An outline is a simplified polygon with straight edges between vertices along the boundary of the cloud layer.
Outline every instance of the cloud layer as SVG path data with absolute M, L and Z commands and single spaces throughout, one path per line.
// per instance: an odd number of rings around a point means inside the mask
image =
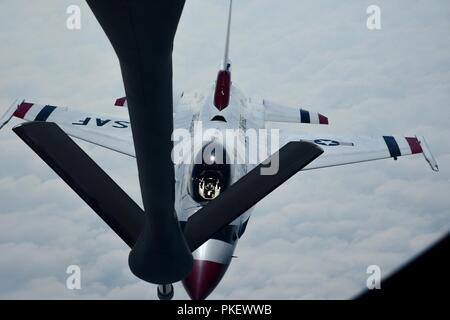
M 382 10 L 382 31 L 368 31 L 366 25 L 368 1 L 307 1 L 285 0 L 281 4 L 266 0 L 249 0 L 235 3 L 232 39 L 233 81 L 250 96 L 262 96 L 286 105 L 301 106 L 326 114 L 333 125 L 329 128 L 300 127 L 304 131 L 370 135 L 391 134 L 424 134 L 431 145 L 442 171 L 433 174 L 421 156 L 306 172 L 297 175 L 261 202 L 254 212 L 244 237 L 238 246 L 237 255 L 223 281 L 212 295 L 212 299 L 286 299 L 349 298 L 365 287 L 367 266 L 377 264 L 386 276 L 450 229 L 448 190 L 450 186 L 450 132 L 447 122 L 450 117 L 450 40 L 448 36 L 450 5 L 447 1 L 437 1 L 431 6 L 427 1 L 377 1 Z M 86 205 L 28 148 L 10 130 L 15 121 L 0 133 L 0 299 L 48 298 L 156 299 L 154 286 L 141 282 L 132 275 L 127 266 L 128 249 Z M 7 107 L 15 97 L 23 97 L 37 102 L 68 106 L 82 110 L 119 115 L 125 111 L 112 107 L 114 99 L 123 94 L 119 65 L 111 47 L 85 2 L 46 0 L 33 7 L 21 0 L 12 3 L 0 3 L 0 41 L 3 45 L 0 63 L 0 111 Z M 177 35 L 174 55 L 175 89 L 190 91 L 205 88 L 213 81 L 222 56 L 227 4 L 223 1 L 188 0 Z M 80 142 L 81 146 L 135 199 L 140 202 L 136 165 L 133 159 Z M 82 271 L 82 291 L 68 291 L 65 286 L 67 265 L 78 264 Z M 82 30 L 70 32 L 65 26 L 69 4 L 79 4 L 82 10 Z M 177 284 L 175 298 L 188 298 L 181 286 Z

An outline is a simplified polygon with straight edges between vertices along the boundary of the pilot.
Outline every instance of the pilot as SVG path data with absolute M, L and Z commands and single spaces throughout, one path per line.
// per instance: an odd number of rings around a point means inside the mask
M 188 187 L 189 193 L 194 201 L 205 204 L 204 203 L 215 199 L 224 192 L 231 182 L 231 165 L 223 146 L 218 145 L 214 148 L 210 147 L 212 142 L 203 147 L 202 151 L 196 156 L 196 162 L 192 167 L 189 178 L 190 182 Z M 216 158 L 217 149 L 224 153 L 222 160 L 218 161 Z M 209 162 L 205 162 L 205 152 L 207 152 Z M 209 150 L 205 148 L 209 146 Z
M 200 179 L 198 186 L 198 192 L 203 199 L 208 200 L 212 200 L 219 196 L 221 189 L 220 184 L 220 180 L 216 178 L 212 177 L 204 177 Z

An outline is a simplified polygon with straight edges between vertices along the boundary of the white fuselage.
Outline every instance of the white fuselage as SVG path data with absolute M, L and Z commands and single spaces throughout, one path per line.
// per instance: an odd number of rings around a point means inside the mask
M 252 104 L 237 87 L 231 86 L 229 106 L 222 110 L 218 110 L 214 104 L 214 97 L 215 87 L 211 86 L 206 95 L 198 94 L 183 94 L 175 107 L 174 124 L 175 131 L 180 128 L 189 130 L 191 137 L 197 136 L 190 141 L 195 151 L 213 141 L 221 141 L 227 154 L 234 154 L 234 158 L 230 160 L 231 184 L 237 181 L 256 165 L 245 162 L 245 151 L 248 147 L 245 135 L 247 128 L 265 128 L 264 113 L 261 106 Z M 192 253 L 195 261 L 193 273 L 183 282 L 187 291 L 192 298 L 199 299 L 210 293 L 219 282 L 231 261 L 239 238 L 243 232 L 250 216 L 250 209 Z M 176 182 L 175 189 L 176 195 L 175 208 L 182 227 L 188 218 L 209 202 L 205 201 L 196 201 L 192 195 L 191 189 L 193 164 L 186 160 L 186 163 L 175 165 L 175 172 Z M 236 134 L 235 139 L 219 139 L 225 137 L 227 130 Z M 216 270 L 213 276 L 207 268 Z

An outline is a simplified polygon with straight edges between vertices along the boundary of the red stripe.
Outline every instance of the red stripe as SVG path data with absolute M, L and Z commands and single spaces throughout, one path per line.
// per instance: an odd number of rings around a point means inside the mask
M 183 280 L 183 284 L 186 290 L 190 297 L 194 300 L 202 300 L 206 298 L 217 286 L 224 275 L 228 267 L 228 264 L 223 264 L 210 261 L 202 260 L 194 260 L 194 261 L 191 273 Z
M 14 116 L 19 118 L 24 119 L 24 118 L 26 114 L 34 104 L 25 102 L 22 102 L 18 107 L 14 114 Z
M 319 113 L 318 116 L 319 114 L 319 124 L 321 124 L 328 125 L 329 123 L 329 122 L 328 118 Z
M 416 154 L 424 152 L 423 151 L 423 150 L 418 139 L 415 137 L 408 137 L 404 138 L 406 139 L 410 147 L 412 154 Z
M 123 98 L 118 98 L 115 103 L 115 106 L 122 106 L 122 107 L 124 106 L 126 101 L 126 97 L 121 97 Z
M 216 85 L 214 100 L 214 104 L 219 111 L 221 111 L 226 108 L 229 104 L 230 98 L 231 74 L 229 71 L 225 71 L 221 70 L 223 71 L 219 71 L 217 78 Z

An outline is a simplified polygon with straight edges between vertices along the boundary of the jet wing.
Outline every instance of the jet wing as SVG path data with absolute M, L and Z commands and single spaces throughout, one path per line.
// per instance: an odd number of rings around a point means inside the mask
M 73 111 L 66 108 L 48 105 L 42 105 L 24 101 L 15 107 L 15 111 L 10 110 L 10 114 L 14 117 L 29 121 L 53 122 L 59 125 L 68 135 L 130 156 L 135 156 L 132 134 L 129 119 L 113 117 L 106 115 Z M 10 116 L 4 119 L 9 121 Z
M 418 154 L 422 154 L 430 165 L 433 171 L 438 171 L 438 165 L 427 144 L 424 137 L 408 137 L 387 135 L 375 137 L 353 136 L 313 135 L 298 132 L 291 130 L 280 130 L 280 148 L 291 141 L 305 141 L 312 142 L 321 147 L 325 151 L 320 157 L 302 170 L 307 170 L 323 168 L 370 161 L 392 158 L 397 159 L 398 157 Z

